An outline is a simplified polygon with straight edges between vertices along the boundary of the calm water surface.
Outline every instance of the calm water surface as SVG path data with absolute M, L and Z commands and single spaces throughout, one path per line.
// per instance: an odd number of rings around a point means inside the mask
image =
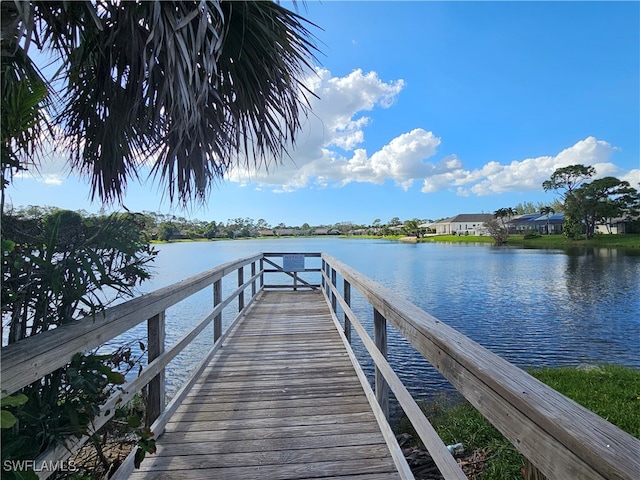
M 142 292 L 152 291 L 228 261 L 260 252 L 326 252 L 394 291 L 492 351 L 522 368 L 545 366 L 616 363 L 640 368 L 640 252 L 609 249 L 552 250 L 497 248 L 484 244 L 410 244 L 373 240 L 327 238 L 323 239 L 281 239 L 159 244 L 154 278 L 141 287 Z M 424 397 L 452 388 L 413 348 L 391 329 L 389 333 L 389 358 L 396 371 L 415 396 Z M 171 344 L 202 317 L 212 305 L 211 289 L 205 290 L 167 311 L 167 343 Z M 172 394 L 210 345 L 211 332 L 207 329 L 188 349 L 171 363 L 167 372 L 168 392 Z M 371 309 L 360 296 L 354 295 L 353 309 L 371 331 Z M 366 360 L 360 343 L 354 340 L 354 349 L 370 375 L 373 368 Z M 140 327 L 124 335 L 124 339 L 144 338 L 144 328 Z M 229 277 L 225 290 L 232 291 L 235 278 Z M 223 320 L 228 323 L 234 314 L 230 310 Z M 307 259 L 307 267 L 315 267 L 314 259 Z

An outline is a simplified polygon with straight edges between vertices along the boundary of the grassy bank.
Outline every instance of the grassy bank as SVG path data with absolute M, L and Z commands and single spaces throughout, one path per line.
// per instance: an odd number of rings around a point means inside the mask
M 613 248 L 640 248 L 640 234 L 626 234 L 622 235 L 599 235 L 589 240 L 572 240 L 560 235 L 546 235 L 526 240 L 523 235 L 513 235 L 509 237 L 507 244 L 511 246 L 516 246 L 532 248 L 557 248 L 580 247 Z M 418 243 L 431 243 L 435 242 L 452 243 L 479 243 L 494 244 L 493 238 L 489 236 L 478 236 L 436 235 L 418 239 Z M 175 239 L 168 241 L 155 240 L 150 243 L 156 244 L 201 241 L 201 242 L 256 239 L 265 240 L 273 240 L 287 238 L 320 238 L 316 236 L 274 237 L 239 237 L 234 239 L 226 238 L 220 238 L 208 239 L 204 238 L 188 239 Z M 397 241 L 404 237 L 403 235 L 392 235 L 383 237 L 375 235 L 343 235 L 338 238 L 347 239 L 372 239 Z
M 640 234 L 627 234 L 619 235 L 614 234 L 610 235 L 598 235 L 593 238 L 588 240 L 584 239 L 573 240 L 560 235 L 546 235 L 529 239 L 525 239 L 523 235 L 512 235 L 508 238 L 507 245 L 520 246 L 534 248 L 556 248 L 579 247 L 614 248 L 640 248 Z M 493 244 L 494 240 L 489 236 L 468 236 L 438 235 L 420 239 L 420 242 L 476 243 L 486 243 Z
M 540 369 L 529 371 L 532 375 L 578 403 L 591 410 L 636 438 L 640 438 L 640 370 L 613 365 L 588 368 L 554 368 Z M 520 471 L 524 463 L 521 455 L 494 427 L 467 402 L 452 405 L 450 399 L 445 397 L 422 405 L 424 411 L 445 444 L 463 443 L 467 452 L 482 449 L 487 460 L 482 479 L 497 480 L 522 478 Z M 400 418 L 394 427 L 396 433 L 407 432 L 418 438 L 406 418 Z

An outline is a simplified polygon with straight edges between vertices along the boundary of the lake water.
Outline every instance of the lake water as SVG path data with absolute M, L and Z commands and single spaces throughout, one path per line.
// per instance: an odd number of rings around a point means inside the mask
M 159 244 L 154 278 L 140 288 L 145 293 L 173 283 L 228 261 L 261 252 L 326 252 L 385 286 L 502 357 L 523 368 L 546 366 L 616 363 L 640 368 L 640 252 L 616 249 L 547 250 L 492 247 L 486 244 L 414 244 L 377 240 L 330 238 L 308 239 L 304 238 Z M 427 397 L 452 387 L 403 339 L 390 328 L 389 335 L 389 360 L 415 397 Z M 206 314 L 212 303 L 212 290 L 207 289 L 167 311 L 167 342 L 168 346 Z M 211 333 L 208 328 L 188 349 L 171 363 L 167 372 L 168 394 L 172 394 L 210 345 Z M 360 296 L 354 295 L 352 308 L 371 332 L 371 309 Z M 372 371 L 359 342 L 354 341 L 354 348 L 370 376 Z M 144 328 L 140 327 L 124 335 L 126 339 L 144 338 Z M 236 279 L 233 275 L 226 283 L 226 290 L 230 292 Z M 231 320 L 233 312 L 229 310 L 224 319 L 225 324 Z

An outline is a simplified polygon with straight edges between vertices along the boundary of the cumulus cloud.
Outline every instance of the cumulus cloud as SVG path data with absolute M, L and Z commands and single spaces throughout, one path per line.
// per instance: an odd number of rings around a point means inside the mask
M 391 107 L 404 86 L 403 80 L 384 81 L 374 72 L 364 73 L 360 70 L 355 70 L 345 77 L 333 77 L 327 69 L 318 69 L 308 80 L 307 85 L 318 97 L 311 100 L 312 113 L 307 120 L 298 136 L 296 145 L 291 148 L 291 161 L 269 171 L 234 169 L 228 177 L 233 181 L 241 182 L 252 181 L 260 184 L 276 186 L 281 191 L 299 188 L 312 184 L 317 186 L 344 185 L 353 182 L 368 182 L 380 184 L 390 179 L 402 188 L 408 189 L 416 179 L 422 179 L 438 168 L 424 161 L 435 154 L 440 141 L 433 133 L 418 128 L 393 138 L 379 150 L 371 154 L 359 147 L 365 140 L 365 129 L 372 121 L 365 113 L 374 109 Z
M 472 170 L 461 168 L 454 169 L 438 176 L 425 179 L 422 188 L 422 192 L 431 192 L 448 188 L 457 188 L 458 195 L 465 195 L 474 194 L 478 196 L 511 192 L 539 190 L 543 181 L 547 180 L 554 171 L 558 168 L 574 164 L 582 164 L 595 167 L 598 176 L 619 175 L 623 173 L 619 167 L 608 161 L 616 148 L 606 142 L 590 136 L 552 156 L 543 156 L 519 160 L 515 160 L 508 164 L 491 161 L 480 168 Z
M 316 188 L 337 187 L 356 182 L 379 184 L 390 181 L 405 191 L 419 182 L 422 192 L 427 193 L 448 190 L 460 196 L 477 196 L 525 191 L 539 190 L 542 184 L 557 168 L 578 163 L 595 167 L 599 176 L 611 175 L 626 179 L 632 183 L 634 172 L 626 173 L 608 161 L 616 148 L 606 142 L 590 136 L 555 154 L 533 158 L 517 159 L 507 163 L 488 161 L 479 168 L 468 168 L 456 154 L 437 159 L 437 150 L 442 141 L 434 133 L 419 127 L 390 139 L 378 151 L 370 152 L 363 148 L 366 128 L 372 123 L 369 111 L 392 107 L 404 86 L 403 80 L 385 81 L 374 72 L 364 73 L 360 70 L 355 70 L 345 77 L 333 77 L 327 69 L 318 69 L 307 81 L 308 88 L 318 96 L 311 101 L 312 113 L 304 125 L 295 145 L 291 147 L 291 161 L 268 171 L 234 169 L 229 177 L 233 181 L 245 183 L 249 181 L 277 192 L 285 192 L 311 186 Z
M 372 111 L 392 107 L 404 88 L 403 79 L 384 80 L 375 72 L 366 73 L 358 69 L 343 77 L 334 77 L 327 69 L 317 68 L 305 81 L 306 85 L 317 97 L 309 96 L 311 112 L 304 122 L 294 145 L 289 146 L 290 157 L 281 165 L 255 169 L 235 168 L 228 172 L 227 179 L 242 185 L 279 192 L 288 192 L 307 187 L 319 188 L 338 187 L 355 182 L 382 184 L 389 180 L 405 191 L 418 183 L 423 193 L 449 191 L 461 196 L 477 196 L 526 191 L 539 190 L 543 181 L 549 178 L 555 169 L 572 164 L 592 165 L 600 176 L 616 176 L 636 186 L 640 183 L 640 169 L 625 171 L 609 161 L 616 148 L 605 141 L 590 136 L 559 152 L 545 156 L 513 160 L 509 163 L 489 161 L 477 168 L 466 167 L 463 159 L 453 154 L 438 159 L 438 151 L 442 140 L 432 132 L 419 127 L 390 138 L 376 151 L 368 151 L 364 146 L 366 129 L 373 124 Z M 49 184 L 60 185 L 67 174 L 64 158 L 52 149 L 36 178 Z

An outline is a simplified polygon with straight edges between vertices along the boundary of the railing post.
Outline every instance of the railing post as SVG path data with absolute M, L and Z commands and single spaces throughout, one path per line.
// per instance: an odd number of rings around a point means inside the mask
M 373 320 L 374 328 L 374 341 L 378 349 L 386 359 L 387 357 L 387 343 L 386 318 L 374 308 L 374 316 Z M 375 367 L 375 388 L 376 398 L 384 413 L 385 417 L 389 420 L 389 387 L 381 372 Z
M 214 317 L 213 328 L 213 337 L 214 343 L 220 338 L 222 331 L 222 313 L 220 312 Z M 213 287 L 214 304 L 214 308 L 219 305 L 222 301 L 222 279 L 219 279 L 214 282 Z
M 259 262 L 260 270 L 260 287 L 261 289 L 264 288 L 264 257 L 261 257 Z
M 238 298 L 238 311 L 241 312 L 244 308 L 244 289 L 239 293 Z M 244 267 L 240 267 L 238 270 L 238 287 L 242 286 L 244 282 Z
M 165 379 L 165 369 L 163 368 L 148 384 L 146 423 L 147 426 L 151 426 L 160 415 L 164 409 L 165 403 L 165 391 L 164 387 Z M 158 314 L 150 318 L 147 322 L 148 348 L 147 352 L 148 358 L 148 363 L 150 363 L 164 352 L 165 342 L 165 312 L 163 311 Z
M 251 298 L 255 297 L 256 293 L 256 283 L 255 278 L 252 282 L 251 287 Z M 251 263 L 251 277 L 254 278 L 256 274 L 256 265 L 255 261 Z
M 325 262 L 324 268 L 325 270 L 325 274 L 329 279 L 330 271 L 330 265 L 327 263 L 329 262 Z M 329 283 L 325 282 L 325 290 L 327 295 L 329 295 L 330 291 Z
M 321 279 L 321 288 L 326 289 L 324 274 L 326 271 L 326 261 L 323 259 L 322 258 L 321 265 L 321 272 L 322 270 Z
M 350 283 L 346 280 L 343 279 L 343 297 L 346 304 L 350 307 L 351 297 L 351 290 Z M 346 338 L 349 343 L 351 343 L 351 323 L 345 311 L 344 316 L 344 333 Z
M 525 456 L 524 461 L 523 474 L 524 480 L 547 480 L 547 477 L 543 475 L 537 467 L 529 460 Z
M 336 296 L 333 290 L 332 289 L 331 298 L 331 302 L 332 308 L 334 312 L 337 312 L 337 301 Z M 335 269 L 331 268 L 331 282 L 334 287 L 335 288 L 337 284 L 337 274 Z

